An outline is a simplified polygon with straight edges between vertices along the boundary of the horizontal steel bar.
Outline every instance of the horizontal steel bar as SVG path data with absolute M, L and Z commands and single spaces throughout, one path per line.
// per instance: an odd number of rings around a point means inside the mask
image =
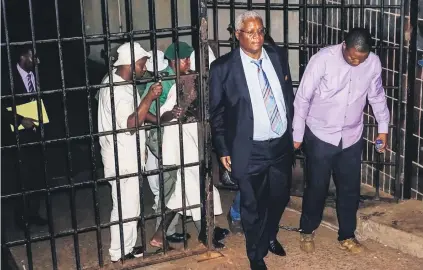
M 131 128 L 121 129 L 114 131 L 106 131 L 102 132 L 83 135 L 75 136 L 70 136 L 66 138 L 53 139 L 49 140 L 45 140 L 36 142 L 20 144 L 20 148 L 24 147 L 24 148 L 32 146 L 42 145 L 46 145 L 63 142 L 82 140 L 89 138 L 103 137 L 104 136 L 123 133 L 133 131 L 146 131 L 157 128 L 159 126 L 151 124 L 152 125 L 148 125 L 137 127 Z M 180 124 L 176 121 L 172 122 L 161 123 L 161 127 L 171 126 Z M 17 148 L 17 145 L 7 145 L 0 148 L 1 150 L 6 149 L 13 149 Z M 187 121 L 183 123 L 195 123 L 192 121 Z
M 328 8 L 339 9 L 343 8 L 348 9 L 362 8 L 361 4 L 325 4 L 296 4 L 288 3 L 290 4 L 278 3 L 270 3 L 270 10 L 299 9 L 299 8 L 304 9 L 304 8 L 309 9 L 323 8 L 328 9 Z M 208 1 L 208 8 L 229 9 L 233 8 L 238 9 L 248 9 L 248 3 L 240 2 L 236 2 L 232 4 L 228 3 L 221 3 L 215 4 L 211 1 Z M 255 3 L 250 7 L 253 9 L 259 10 L 268 8 L 265 3 Z M 384 8 L 399 9 L 401 8 L 401 5 L 385 5 Z M 381 9 L 381 5 L 366 5 L 365 8 Z
M 309 48 L 321 48 L 332 45 L 334 44 L 325 44 L 321 43 L 317 44 L 304 43 L 286 42 L 274 42 L 279 46 L 284 46 L 285 48 L 298 50 L 304 48 L 304 47 Z M 232 45 L 237 43 L 235 40 L 235 42 L 227 40 L 220 40 L 212 42 L 217 43 L 220 47 L 231 47 Z M 397 46 L 372 46 L 372 49 L 377 49 L 381 48 L 383 49 L 398 50 L 400 49 L 399 45 Z
M 40 97 L 46 96 L 50 95 L 54 93 L 58 93 L 80 91 L 95 90 L 103 88 L 112 86 L 131 85 L 138 84 L 136 83 L 142 84 L 151 82 L 155 82 L 157 78 L 148 78 L 146 79 L 141 79 L 133 81 L 133 80 L 121 82 L 105 83 L 85 86 L 75 87 L 64 88 L 48 90 L 39 92 Z M 38 92 L 33 93 L 27 93 L 8 95 L 2 95 L 0 99 L 10 99 L 14 97 L 34 97 L 38 96 Z M 177 80 L 177 75 L 171 75 L 169 76 L 164 76 L 159 79 L 164 80 L 162 81 L 169 80 Z M 191 73 L 189 74 L 181 74 L 180 77 L 188 76 L 192 76 L 192 74 L 196 74 L 198 77 L 198 73 Z
M 138 258 L 127 260 L 122 264 L 118 266 L 115 264 L 110 264 L 105 266 L 99 269 L 107 270 L 118 269 L 115 267 L 119 267 L 119 269 L 127 269 L 125 270 L 133 269 L 137 269 L 151 265 L 180 259 L 191 256 L 200 255 L 209 251 L 209 249 L 203 245 L 197 247 L 194 249 L 177 250 L 169 251 L 165 254 L 161 253 L 144 253 L 144 256 L 142 258 Z M 90 268 L 83 268 L 86 270 L 99 270 L 98 265 Z
M 32 237 L 28 239 L 24 239 L 7 242 L 3 243 L 2 246 L 7 247 L 12 247 L 27 244 L 59 238 L 73 235 L 78 234 L 89 232 L 97 230 L 97 225 L 90 226 L 81 228 L 74 230 L 73 229 L 61 231 L 52 235 L 47 235 Z M 111 226 L 125 223 L 133 221 L 137 221 L 141 219 L 141 216 L 137 216 L 139 217 L 128 218 L 121 221 L 116 221 L 104 223 L 99 224 L 101 229 L 109 228 Z M 159 217 L 162 214 L 151 214 L 144 217 L 147 220 Z M 202 206 L 202 204 L 195 204 L 197 205 L 187 206 L 186 210 L 194 209 Z M 169 211 L 165 214 L 169 214 L 172 212 L 179 212 L 183 210 L 183 207 L 175 209 Z
M 377 165 L 375 164 L 390 166 L 394 166 L 397 164 L 394 162 L 380 162 L 368 160 L 362 160 L 361 163 L 364 164 Z
M 153 129 L 157 129 L 159 126 L 152 124 L 148 124 L 150 125 L 146 125 L 136 128 L 138 127 L 117 130 L 115 131 L 108 131 L 89 134 L 76 136 L 70 136 L 66 138 L 53 139 L 29 143 L 20 144 L 20 147 L 24 147 L 24 148 L 33 146 L 42 145 L 47 145 L 57 143 L 72 141 L 83 140 L 89 138 L 94 138 L 101 137 L 109 135 L 117 134 L 134 131 L 147 131 Z M 165 123 L 161 123 L 161 127 L 171 126 L 180 124 L 177 122 L 169 122 Z M 8 145 L 0 147 L 1 150 L 6 149 L 16 149 L 18 145 Z M 364 123 L 364 127 L 377 127 L 377 124 L 368 123 Z M 392 128 L 397 128 L 397 126 L 391 124 L 387 127 Z M 300 84 L 294 84 L 293 82 L 293 86 L 297 86 Z
M 112 177 L 102 178 L 97 178 L 99 179 L 84 182 L 64 185 L 35 190 L 26 190 L 22 192 L 14 193 L 5 195 L 1 195 L 1 199 L 8 199 L 30 194 L 52 192 L 64 191 L 69 190 L 73 188 L 81 188 L 88 187 L 95 184 L 99 184 L 106 183 L 111 181 L 115 181 L 117 179 L 126 179 L 132 177 L 137 177 L 140 175 L 145 176 L 156 175 L 160 173 L 159 169 L 155 169 L 150 171 L 127 174 Z M 182 165 L 170 165 L 172 166 L 167 166 L 161 170 L 163 172 L 167 172 L 177 170 L 182 168 Z M 192 163 L 185 163 L 184 168 L 196 166 L 200 166 L 200 162 L 196 162 Z
M 166 34 L 170 34 L 171 35 L 174 31 L 178 31 L 181 35 L 191 34 L 192 33 L 183 31 L 191 31 L 197 29 L 192 26 L 182 26 L 177 28 L 165 28 L 153 30 L 135 30 L 132 32 L 110 33 L 109 41 L 115 41 L 121 39 L 125 39 L 129 38 L 133 35 L 134 38 L 144 38 L 148 40 L 150 39 L 150 34 L 155 32 L 159 38 Z M 104 39 L 108 37 L 106 34 L 92 34 L 94 35 L 79 36 L 63 38 L 35 40 L 35 44 L 45 44 L 61 42 L 67 42 L 85 40 L 83 39 L 95 42 L 96 41 L 104 41 Z M 10 42 L 9 45 L 12 46 L 28 45 L 32 45 L 34 43 L 31 41 L 22 41 L 18 42 Z M 1 43 L 1 47 L 6 46 L 6 43 Z

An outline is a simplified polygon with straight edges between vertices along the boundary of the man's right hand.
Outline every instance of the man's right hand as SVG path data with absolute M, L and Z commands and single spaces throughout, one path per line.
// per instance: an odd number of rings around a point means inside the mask
M 158 98 L 159 98 L 162 93 L 162 89 L 163 90 L 161 82 L 157 82 L 157 83 L 152 84 L 149 89 L 147 95 L 150 100 L 154 100 Z
M 229 156 L 223 156 L 225 157 L 221 157 L 220 160 L 222 164 L 225 168 L 227 171 L 231 172 L 231 157 Z
M 22 126 L 26 129 L 30 129 L 35 127 L 36 126 L 36 122 L 38 122 L 37 120 L 29 118 L 24 118 L 26 117 L 22 118 L 21 122 Z
M 295 142 L 294 140 L 294 149 L 296 150 L 300 148 L 302 143 L 303 142 Z

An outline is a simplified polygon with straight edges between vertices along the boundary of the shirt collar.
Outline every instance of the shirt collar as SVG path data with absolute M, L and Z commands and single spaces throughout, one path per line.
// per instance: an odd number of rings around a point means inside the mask
M 17 69 L 21 76 L 25 78 L 27 78 L 27 75 L 30 74 L 32 78 L 33 73 L 31 72 L 33 71 L 27 72 L 21 68 L 19 64 L 17 64 Z
M 257 61 L 257 60 L 252 58 L 245 53 L 242 49 L 243 48 L 240 48 L 240 52 L 241 58 L 244 63 L 251 63 L 251 61 Z M 258 60 L 264 59 L 265 60 L 269 59 L 267 53 L 263 47 L 262 48 L 262 52 L 260 58 Z
M 114 84 L 116 82 L 123 82 L 125 81 L 122 77 L 117 74 L 116 75 L 117 69 L 113 69 L 112 72 L 113 76 L 113 80 Z

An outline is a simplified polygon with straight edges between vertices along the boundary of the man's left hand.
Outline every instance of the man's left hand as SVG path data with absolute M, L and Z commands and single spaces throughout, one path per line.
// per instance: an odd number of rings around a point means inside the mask
M 379 150 L 380 154 L 381 153 L 385 152 L 385 150 L 387 146 L 387 140 L 388 134 L 384 133 L 379 133 L 375 141 L 379 139 L 380 140 L 384 143 L 383 144 L 381 148 Z

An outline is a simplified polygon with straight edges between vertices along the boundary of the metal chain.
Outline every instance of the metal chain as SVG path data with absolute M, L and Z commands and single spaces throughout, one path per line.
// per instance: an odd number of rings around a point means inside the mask
M 279 225 L 279 228 L 287 231 L 300 232 L 301 232 L 301 229 L 299 228 L 293 227 L 291 226 Z

